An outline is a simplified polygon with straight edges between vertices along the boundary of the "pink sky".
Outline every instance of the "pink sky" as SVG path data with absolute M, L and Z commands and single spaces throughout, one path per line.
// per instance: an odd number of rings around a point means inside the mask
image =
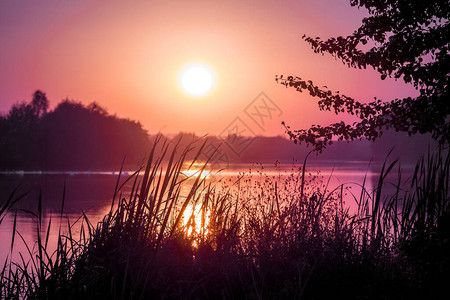
M 160 130 L 165 133 L 189 132 L 218 134 L 238 116 L 246 122 L 244 110 L 260 92 L 265 92 L 282 111 L 281 116 L 275 116 L 261 128 L 248 124 L 256 135 L 282 135 L 285 131 L 280 124 L 283 120 L 294 128 L 306 127 L 312 124 L 325 124 L 340 120 L 341 116 L 318 111 L 315 99 L 275 83 L 275 74 L 296 75 L 363 101 L 370 101 L 374 98 L 389 99 L 417 94 L 414 88 L 400 81 L 388 80 L 382 81 L 374 70 L 359 70 L 349 69 L 328 55 L 315 54 L 301 38 L 303 34 L 325 38 L 333 36 L 349 34 L 360 25 L 366 12 L 350 6 L 348 0 L 287 1 L 107 1 L 64 1 L 1 1 L 0 7 L 0 112 L 6 113 L 12 104 L 22 100 L 29 101 L 33 92 L 38 88 L 46 92 L 52 107 L 65 97 L 87 103 L 96 101 L 113 114 L 138 120 L 152 133 Z M 205 63 L 213 70 L 216 80 L 214 90 L 205 96 L 197 98 L 186 95 L 180 88 L 178 81 L 179 72 L 185 65 L 197 61 Z

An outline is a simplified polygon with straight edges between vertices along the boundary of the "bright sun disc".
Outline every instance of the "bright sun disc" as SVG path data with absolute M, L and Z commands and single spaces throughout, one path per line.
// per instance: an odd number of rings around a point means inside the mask
M 212 87 L 213 83 L 213 76 L 211 71 L 206 66 L 202 65 L 194 65 L 188 67 L 182 72 L 181 77 L 181 85 L 184 91 L 192 95 L 198 96 L 203 95 L 210 91 Z

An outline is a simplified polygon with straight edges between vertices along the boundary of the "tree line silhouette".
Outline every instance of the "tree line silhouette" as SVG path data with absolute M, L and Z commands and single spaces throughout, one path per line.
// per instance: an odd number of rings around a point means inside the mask
M 13 105 L 6 116 L 0 116 L 0 170 L 118 170 L 123 159 L 126 158 L 124 167 L 131 170 L 137 169 L 148 151 L 156 136 L 148 134 L 139 122 L 110 115 L 105 108 L 94 102 L 88 105 L 75 101 L 66 99 L 60 102 L 54 109 L 49 111 L 49 102 L 45 94 L 39 90 L 34 93 L 30 103 L 23 102 Z M 387 151 L 394 147 L 394 154 L 414 162 L 419 155 L 425 153 L 431 139 L 427 137 L 410 138 L 406 135 L 387 133 L 375 143 L 363 141 L 349 143 L 345 142 L 336 142 L 326 151 L 317 156 L 311 156 L 310 159 L 333 160 L 383 160 Z M 248 149 L 238 155 L 233 154 L 227 145 L 227 140 L 217 136 L 207 135 L 208 143 L 220 147 L 220 151 L 229 158 L 229 163 L 272 163 L 276 160 L 285 163 L 291 163 L 295 160 L 302 160 L 311 149 L 305 145 L 295 145 L 285 137 L 266 137 L 258 136 L 245 138 L 251 139 Z M 194 133 L 179 133 L 168 140 L 186 147 L 195 141 L 202 138 Z M 208 160 L 208 150 L 200 159 Z M 194 153 L 189 153 L 186 159 L 194 159 Z
M 6 116 L 0 116 L 0 169 L 5 170 L 17 169 L 28 170 L 95 170 L 118 169 L 125 156 L 125 167 L 137 167 L 143 158 L 150 143 L 147 133 L 139 122 L 111 115 L 102 107 L 94 102 L 86 106 L 80 102 L 67 99 L 60 102 L 53 110 L 49 110 L 49 102 L 44 92 L 38 90 L 34 93 L 30 103 L 23 102 L 13 105 Z

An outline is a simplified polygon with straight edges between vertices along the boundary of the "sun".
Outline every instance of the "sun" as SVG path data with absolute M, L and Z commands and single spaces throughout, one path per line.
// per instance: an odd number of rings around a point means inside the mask
M 211 91 L 214 83 L 214 77 L 212 72 L 210 68 L 203 64 L 192 64 L 187 67 L 181 72 L 180 80 L 180 84 L 183 90 L 187 93 L 193 96 L 201 96 L 206 94 Z

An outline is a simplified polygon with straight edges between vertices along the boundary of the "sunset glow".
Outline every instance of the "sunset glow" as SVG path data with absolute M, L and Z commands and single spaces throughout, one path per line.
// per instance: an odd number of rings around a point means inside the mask
M 201 179 L 206 178 L 210 175 L 211 171 L 203 171 L 199 169 L 192 169 L 184 171 L 181 173 L 188 177 L 191 177 L 196 178 L 200 176 Z
M 24 5 L 19 1 L 5 1 L 0 4 L 0 33 L 2 40 L 0 51 L 0 88 L 1 92 L 0 113 L 5 114 L 13 104 L 28 99 L 37 88 L 46 93 L 52 109 L 66 97 L 88 104 L 94 101 L 107 108 L 111 114 L 140 121 L 149 132 L 177 133 L 183 131 L 217 135 L 263 91 L 283 111 L 283 115 L 267 119 L 263 129 L 251 128 L 254 133 L 268 136 L 283 135 L 282 120 L 296 128 L 317 124 L 326 124 L 338 120 L 335 115 L 317 111 L 317 105 L 306 93 L 301 94 L 277 84 L 274 79 L 275 75 L 286 74 L 297 75 L 364 101 L 372 99 L 373 95 L 386 99 L 410 95 L 414 89 L 398 81 L 390 80 L 380 81 L 378 72 L 349 69 L 329 56 L 316 55 L 301 38 L 303 34 L 323 37 L 351 33 L 365 15 L 365 11 L 356 9 L 341 1 L 289 2 L 281 6 L 275 1 L 250 1 L 218 4 L 210 1 L 166 2 L 138 1 L 131 4 L 116 2 L 109 4 L 107 10 L 97 1 L 50 1 L 51 5 Z
M 199 299 L 435 299 L 447 294 L 450 275 L 450 165 L 449 46 L 450 7 L 446 1 L 265 0 L 231 1 L 181 1 L 17 0 L 0 2 L 0 299 Z

